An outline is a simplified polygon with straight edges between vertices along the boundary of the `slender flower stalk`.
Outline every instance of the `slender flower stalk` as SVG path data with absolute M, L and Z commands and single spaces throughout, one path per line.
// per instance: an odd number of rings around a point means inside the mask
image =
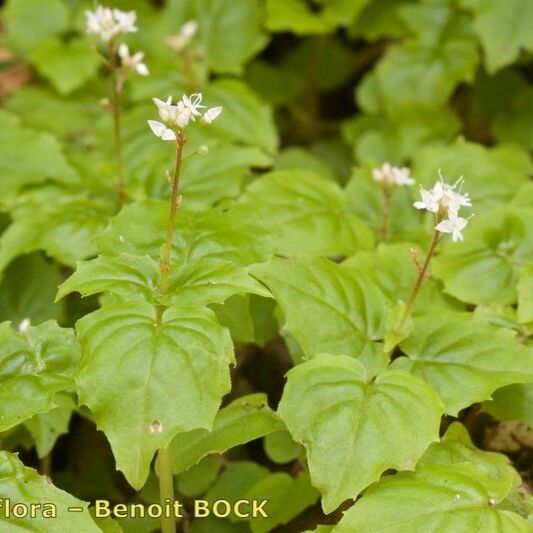
M 160 261 L 160 275 L 158 289 L 160 294 L 164 295 L 168 290 L 171 267 L 171 256 L 176 224 L 177 213 L 181 204 L 182 198 L 179 192 L 180 177 L 184 160 L 184 149 L 186 142 L 185 128 L 200 118 L 207 124 L 211 123 L 222 113 L 222 107 L 208 108 L 202 104 L 202 93 L 184 95 L 174 106 L 170 95 L 165 102 L 155 97 L 153 100 L 157 107 L 162 122 L 149 119 L 148 124 L 153 133 L 162 140 L 176 142 L 176 156 L 173 176 L 167 175 L 170 187 L 170 200 L 165 243 L 164 243 Z M 173 504 L 175 497 L 171 456 L 168 448 L 159 448 L 158 453 L 158 471 L 160 495 L 160 502 L 162 506 L 168 503 Z M 176 527 L 175 517 L 166 517 L 162 514 L 161 521 L 161 533 L 175 533 Z M 161 304 L 157 311 L 157 326 L 161 325 L 165 307 Z M 207 146 L 201 146 L 196 153 L 207 154 L 208 150 Z
M 111 76 L 111 111 L 113 120 L 114 142 L 117 166 L 117 195 L 120 206 L 124 203 L 126 195 L 125 188 L 126 188 L 124 172 L 124 163 L 122 143 L 121 122 L 121 101 L 122 93 L 118 70 L 116 49 L 112 40 L 108 44 L 108 63 Z
M 174 174 L 170 182 L 171 190 L 168 224 L 166 238 L 160 262 L 160 273 L 159 292 L 164 295 L 168 289 L 168 285 L 170 270 L 170 261 L 173 239 L 175 230 L 177 210 L 181 202 L 181 195 L 179 195 L 179 183 L 183 159 L 183 151 L 186 141 L 183 130 L 180 129 L 177 134 L 176 139 L 177 148 L 176 153 L 176 158 Z
M 121 110 L 123 86 L 129 72 L 134 70 L 139 74 L 145 76 L 149 74 L 148 67 L 143 63 L 144 55 L 141 51 L 131 55 L 128 46 L 123 43 L 117 46 L 117 39 L 119 35 L 138 31 L 135 25 L 136 15 L 135 11 L 124 12 L 117 9 L 113 9 L 99 5 L 92 11 L 86 11 L 87 27 L 87 33 L 98 35 L 106 46 L 107 50 L 107 64 L 110 72 L 111 86 L 111 95 L 110 108 L 113 119 L 114 140 L 117 168 L 117 183 L 116 187 L 119 204 L 123 204 L 126 198 L 126 183 L 122 142 L 121 125 Z
M 428 276 L 428 269 L 432 258 L 436 250 L 441 238 L 441 233 L 435 228 L 431 243 L 424 261 L 419 269 L 419 273 L 406 304 L 403 314 L 395 329 L 399 333 L 401 333 L 407 320 L 410 315 L 423 282 Z
M 383 205 L 382 210 L 381 225 L 378 232 L 383 241 L 388 237 L 389 231 L 390 209 L 393 193 L 395 187 L 408 186 L 412 185 L 416 182 L 410 175 L 410 170 L 406 167 L 401 168 L 392 166 L 388 163 L 384 163 L 381 168 L 374 168 L 372 171 L 372 176 L 375 182 L 379 184 L 383 195 Z

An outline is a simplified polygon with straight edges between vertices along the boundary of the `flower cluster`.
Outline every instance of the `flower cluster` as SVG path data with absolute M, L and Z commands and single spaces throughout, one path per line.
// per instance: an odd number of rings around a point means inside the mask
M 372 171 L 372 176 L 375 181 L 384 187 L 389 188 L 393 186 L 409 186 L 414 184 L 415 180 L 411 177 L 409 168 L 405 167 L 400 168 L 400 167 L 393 166 L 388 163 L 384 163 L 381 168 L 374 168 Z
M 119 46 L 118 53 L 121 60 L 121 65 L 123 70 L 127 72 L 131 70 L 135 70 L 139 74 L 143 76 L 149 75 L 149 71 L 144 61 L 144 52 L 137 52 L 131 56 L 128 46 L 123 43 Z
M 166 40 L 166 44 L 172 49 L 178 52 L 180 52 L 186 48 L 192 39 L 198 31 L 198 23 L 194 20 L 190 20 L 183 25 L 178 33 L 174 35 L 169 36 Z
M 113 9 L 99 5 L 92 11 L 86 11 L 87 27 L 87 32 L 99 35 L 104 42 L 108 43 L 118 34 L 133 32 L 137 32 L 137 27 L 135 26 L 136 14 L 134 11 L 124 12 L 117 9 Z
M 459 216 L 459 210 L 463 207 L 471 207 L 472 203 L 468 193 L 462 194 L 461 191 L 464 181 L 463 176 L 452 185 L 445 183 L 439 169 L 439 179 L 435 184 L 432 189 L 427 190 L 420 187 L 421 200 L 414 203 L 414 207 L 418 209 L 423 209 L 437 214 L 438 222 L 434 229 L 442 233 L 451 233 L 453 242 L 463 239 L 462 232 L 466 227 L 470 218 L 463 218 Z
M 172 98 L 170 95 L 165 102 L 157 98 L 152 98 L 157 107 L 163 123 L 155 120 L 149 120 L 148 123 L 153 133 L 163 140 L 176 140 L 176 129 L 181 130 L 185 129 L 190 122 L 194 122 L 197 118 L 201 117 L 204 122 L 211 123 L 219 116 L 223 108 L 219 107 L 208 108 L 201 104 L 203 98 L 201 93 L 196 93 L 189 96 L 185 95 L 172 106 Z

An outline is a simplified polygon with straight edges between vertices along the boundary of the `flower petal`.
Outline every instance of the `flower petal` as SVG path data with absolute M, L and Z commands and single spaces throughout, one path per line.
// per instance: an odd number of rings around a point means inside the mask
M 153 120 L 148 120 L 148 125 L 149 123 L 150 128 L 155 135 L 163 140 L 175 140 L 176 136 L 174 132 L 168 128 L 163 123 Z
M 221 113 L 223 109 L 223 107 L 219 106 L 218 107 L 210 108 L 207 110 L 203 116 L 204 121 L 209 124 L 213 122 Z

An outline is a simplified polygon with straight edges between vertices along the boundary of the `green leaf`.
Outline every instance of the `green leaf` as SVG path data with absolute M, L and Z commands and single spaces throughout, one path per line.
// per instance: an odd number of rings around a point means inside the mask
M 258 0 L 232 0 L 231 6 L 224 0 L 171 0 L 163 15 L 168 20 L 172 20 L 174 27 L 170 32 L 177 33 L 184 22 L 191 19 L 197 20 L 199 27 L 198 33 L 192 44 L 193 49 L 198 45 L 203 53 L 204 59 L 211 70 L 217 73 L 241 74 L 245 63 L 267 45 L 267 37 L 262 28 L 262 6 Z
M 439 311 L 439 313 L 430 312 L 426 315 L 414 319 L 414 327 L 410 336 L 399 345 L 407 357 L 396 358 L 391 367 L 408 371 L 427 382 L 440 396 L 446 407 L 446 412 L 451 415 L 456 415 L 459 410 L 473 403 L 489 399 L 492 392 L 498 388 L 512 383 L 533 381 L 533 354 L 513 339 L 513 333 L 506 330 L 496 328 L 468 314 Z
M 7 42 L 18 52 L 24 54 L 39 45 L 46 39 L 51 36 L 57 35 L 67 29 L 69 18 L 69 10 L 67 4 L 61 0 L 42 0 L 37 7 L 33 0 L 9 0 L 3 11 L 3 16 L 7 30 Z
M 438 465 L 421 468 L 415 472 L 404 472 L 383 478 L 380 482 L 368 489 L 365 494 L 352 508 L 345 512 L 343 519 L 334 529 L 334 533 L 351 533 L 355 531 L 363 531 L 374 532 L 386 530 L 391 533 L 404 533 L 407 526 L 410 533 L 425 533 L 429 531 L 481 531 L 488 533 L 529 533 L 530 529 L 525 520 L 515 513 L 499 509 L 497 505 L 505 496 L 507 485 L 500 480 L 495 480 L 487 473 L 474 465 L 459 464 L 457 465 Z
M 0 238 L 0 271 L 4 268 L 17 256 L 38 250 L 42 250 L 61 263 L 75 267 L 76 261 L 95 254 L 93 239 L 105 226 L 112 209 L 112 202 L 100 198 L 66 194 L 60 189 L 53 188 L 38 190 L 18 199 L 22 200 L 12 212 L 13 222 Z
M 383 221 L 384 196 L 382 190 L 371 177 L 372 170 L 376 165 L 368 163 L 363 166 L 355 168 L 349 181 L 344 190 L 349 211 L 354 213 L 362 219 L 370 227 L 377 232 L 382 225 Z M 409 191 L 404 188 L 397 188 L 392 195 L 390 203 L 390 213 L 388 225 L 389 239 L 401 239 L 415 242 L 420 241 L 427 242 L 427 234 L 420 225 L 419 215 L 412 206 L 412 199 Z
M 406 308 L 404 301 L 399 300 L 395 307 L 391 311 L 388 315 L 384 333 L 384 351 L 389 354 L 399 343 L 409 336 L 412 330 L 412 318 L 410 314 L 404 324 L 401 324 Z
M 388 362 L 379 342 L 382 338 L 388 306 L 384 295 L 368 277 L 353 274 L 342 266 L 321 258 L 290 259 L 276 259 L 269 263 L 254 266 L 250 271 L 269 287 L 283 312 L 286 320 L 285 328 L 294 335 L 308 359 L 320 353 L 346 354 L 361 360 L 371 375 L 378 373 Z
M 40 74 L 47 78 L 61 94 L 68 94 L 82 86 L 87 81 L 95 76 L 102 61 L 89 42 L 81 40 L 73 40 L 65 43 L 57 39 L 50 39 L 40 44 L 38 48 L 34 49 L 30 55 L 30 60 Z
M 208 516 L 208 517 L 193 521 L 190 528 L 190 533 L 211 533 L 214 531 L 217 533 L 249 533 L 249 529 L 245 523 L 232 523 L 227 519 L 217 518 L 213 516 Z
M 148 256 L 138 256 L 130 254 L 124 254 L 114 257 L 102 256 L 88 261 L 78 262 L 76 271 L 64 282 L 60 286 L 56 296 L 57 301 L 73 291 L 79 292 L 84 297 L 90 295 L 106 292 L 110 293 L 126 301 L 132 301 L 136 300 L 153 302 L 159 276 L 159 269 L 157 263 Z
M 321 36 L 319 40 L 313 37 L 304 38 L 300 40 L 291 48 L 274 64 L 266 60 L 259 59 L 251 63 L 246 75 L 246 80 L 266 101 L 274 105 L 288 104 L 294 107 L 293 102 L 305 97 L 310 85 L 319 92 L 328 92 L 340 87 L 348 81 L 353 73 L 355 63 L 352 51 L 338 38 L 334 36 Z M 313 65 L 313 69 L 301 73 L 301 66 L 306 64 Z M 306 113 L 305 109 L 300 109 L 300 113 L 305 117 Z
M 478 304 L 488 303 L 505 305 L 517 302 L 516 286 L 522 268 L 533 262 L 533 210 L 529 209 L 506 207 L 478 217 L 474 217 L 466 231 L 464 242 L 459 243 L 445 242 L 439 254 L 432 263 L 433 274 L 444 283 L 446 292 L 463 301 Z
M 159 259 L 168 217 L 168 204 L 163 201 L 144 201 L 125 207 L 120 214 L 112 219 L 108 228 L 96 240 L 98 248 L 112 257 L 101 256 L 94 260 L 80 264 L 76 273 L 59 288 L 58 299 L 75 289 L 85 295 L 108 291 L 125 300 L 141 299 L 148 301 L 158 301 L 166 305 L 185 305 L 200 306 L 212 303 L 221 303 L 234 294 L 253 293 L 267 297 L 271 294 L 248 274 L 247 264 L 261 260 L 266 254 L 267 247 L 261 236 L 262 230 L 233 214 L 217 208 L 199 213 L 179 209 L 171 262 L 172 266 L 168 292 L 164 295 L 158 295 L 156 289 L 159 276 L 159 266 L 155 261 Z
M 11 196 L 15 194 L 26 185 L 40 183 L 50 180 L 62 183 L 76 183 L 79 177 L 67 161 L 56 138 L 51 135 L 21 126 L 17 116 L 0 109 L 0 196 L 4 202 Z
M 455 10 L 446 1 L 438 0 L 434 2 L 404 6 L 400 11 L 403 20 L 412 33 L 412 37 L 398 45 L 390 46 L 373 71 L 367 75 L 357 89 L 358 102 L 366 112 L 374 113 L 385 111 L 393 114 L 406 107 L 421 106 L 439 106 L 445 104 L 459 82 L 473 82 L 478 62 L 477 42 L 470 30 L 467 17 Z
M 268 155 L 274 155 L 277 151 L 279 140 L 273 117 L 272 109 L 261 101 L 255 93 L 243 83 L 237 80 L 226 79 L 217 81 L 209 85 L 205 91 L 205 100 L 224 107 L 224 111 L 218 119 L 209 126 L 209 134 L 215 134 L 224 139 L 247 145 L 256 146 L 264 150 Z
M 186 470 L 210 453 L 222 453 L 231 448 L 259 438 L 270 433 L 284 428 L 283 424 L 267 405 L 266 395 L 262 393 L 256 393 L 235 400 L 217 413 L 211 432 L 207 429 L 197 429 L 191 432 L 178 434 L 171 443 L 171 451 L 173 458 L 174 472 L 178 473 Z
M 503 491 L 506 492 L 519 482 L 520 477 L 511 465 L 509 458 L 502 454 L 498 453 L 483 451 L 474 446 L 466 428 L 458 422 L 453 422 L 439 442 L 431 444 L 426 452 L 417 465 L 417 470 L 426 466 L 439 465 L 446 466 L 450 465 L 471 464 L 482 469 L 501 485 Z
M 277 526 L 286 524 L 316 502 L 319 497 L 319 493 L 310 483 L 309 474 L 305 472 L 294 478 L 284 472 L 278 472 L 263 478 L 253 485 L 246 495 L 246 499 L 250 501 L 258 501 L 267 500 L 264 510 L 268 517 L 258 516 L 249 521 L 250 528 L 253 533 L 266 533 L 272 531 Z
M 364 369 L 358 361 L 345 356 L 321 355 L 292 369 L 287 376 L 287 383 L 278 410 L 294 439 L 306 447 L 312 482 L 323 494 L 322 506 L 326 513 L 332 512 L 346 499 L 355 497 L 389 468 L 399 469 L 412 469 L 431 441 L 437 440 L 442 406 L 434 392 L 420 380 L 402 371 L 386 371 L 369 383 Z
M 508 69 L 499 72 L 494 76 L 479 76 L 473 89 L 471 104 L 472 112 L 483 119 L 483 126 L 485 121 L 491 122 L 490 128 L 495 138 L 499 141 L 519 144 L 528 149 L 533 151 L 533 87 L 518 70 Z
M 286 464 L 302 456 L 303 452 L 302 446 L 294 441 L 288 431 L 282 430 L 266 435 L 264 439 L 264 450 L 270 460 L 278 464 Z
M 97 533 L 101 531 L 93 521 L 88 511 L 88 504 L 55 487 L 45 476 L 39 476 L 35 470 L 25 467 L 15 454 L 0 451 L 0 484 L 2 488 L 2 512 L 0 516 L 0 522 L 2 530 L 8 532 L 25 531 L 38 533 L 44 531 L 52 533 L 62 533 L 66 531 L 81 531 L 88 533 Z M 10 517 L 6 517 L 6 499 L 13 506 L 17 504 L 28 506 L 28 516 L 23 518 Z M 37 508 L 36 517 L 30 517 L 29 513 L 31 504 L 40 504 L 40 508 Z M 56 516 L 48 514 L 43 517 L 41 513 L 46 510 L 49 514 L 52 506 L 56 508 Z M 69 507 L 81 508 L 82 512 L 69 512 Z
M 50 87 L 29 85 L 20 88 L 13 94 L 5 104 L 5 108 L 19 116 L 27 126 L 40 130 L 50 132 L 68 145 L 70 156 L 75 148 L 85 150 L 98 144 L 98 131 L 94 131 L 96 126 L 100 127 L 101 122 L 109 124 L 109 132 L 111 126 L 109 116 L 103 112 L 95 98 L 95 94 L 78 92 L 73 96 L 60 96 Z M 32 105 L 27 104 L 32 101 Z
M 422 185 L 429 187 L 433 185 L 438 178 L 438 170 L 441 168 L 447 181 L 453 184 L 459 177 L 464 176 L 465 180 L 464 190 L 470 194 L 473 206 L 472 210 L 476 213 L 484 213 L 490 209 L 511 199 L 521 185 L 527 181 L 528 175 L 533 169 L 530 159 L 526 151 L 516 146 L 510 145 L 499 145 L 493 148 L 487 148 L 481 145 L 460 139 L 448 146 L 430 146 L 420 151 L 415 157 L 415 162 L 412 173 L 419 178 Z
M 304 170 L 313 172 L 324 177 L 331 181 L 336 181 L 335 173 L 331 166 L 316 155 L 306 149 L 298 147 L 290 147 L 285 149 L 280 153 L 275 165 L 275 170 Z
M 221 466 L 221 460 L 219 456 L 214 455 L 210 455 L 205 457 L 198 463 L 192 466 L 186 471 L 180 474 L 177 479 L 177 486 L 179 493 L 185 496 L 192 497 L 202 494 L 211 486 L 217 477 Z
M 60 406 L 47 412 L 34 415 L 31 419 L 25 421 L 24 424 L 32 435 L 34 439 L 38 457 L 42 458 L 51 452 L 58 438 L 62 435 L 68 433 L 69 428 L 69 424 L 73 410 L 76 407 L 74 401 L 67 396 L 65 400 L 62 396 L 60 401 L 56 397 L 56 403 L 60 403 Z
M 517 285 L 518 301 L 517 314 L 517 318 L 520 323 L 526 323 L 533 322 L 533 264 L 532 264 L 523 268 L 520 274 L 519 281 Z
M 210 429 L 222 397 L 230 389 L 229 364 L 234 363 L 233 347 L 227 330 L 218 325 L 212 313 L 205 308 L 175 307 L 165 310 L 159 322 L 156 309 L 148 304 L 140 302 L 106 306 L 78 321 L 77 330 L 82 346 L 82 356 L 77 381 L 80 401 L 91 409 L 98 427 L 108 436 L 118 466 L 134 488 L 141 488 L 148 475 L 151 461 L 156 450 L 167 445 L 177 433 L 200 428 Z
M 265 174 L 251 184 L 242 196 L 234 209 L 236 213 L 242 212 L 241 217 L 254 217 L 268 230 L 276 250 L 282 254 L 342 255 L 354 253 L 357 249 L 370 249 L 373 243 L 372 234 L 355 215 L 346 212 L 346 201 L 340 188 L 334 183 L 311 172 L 303 170 L 284 170 Z
M 412 255 L 417 256 L 420 263 L 424 252 L 418 248 L 405 243 L 396 243 L 394 244 L 380 244 L 376 250 L 370 252 L 362 251 L 357 253 L 342 263 L 342 268 L 348 271 L 355 277 L 369 277 L 379 288 L 387 298 L 391 307 L 396 306 L 398 300 L 407 301 L 418 276 L 419 272 Z M 442 293 L 441 283 L 430 278 L 425 280 L 417 295 L 413 310 L 414 315 L 439 307 L 462 310 L 463 306 Z
M 299 35 L 328 33 L 339 25 L 348 25 L 366 5 L 371 0 L 329 0 L 320 3 L 319 12 L 314 12 L 305 0 L 267 0 L 267 18 L 266 25 L 268 29 L 274 32 L 290 31 Z
M 227 299 L 223 304 L 213 304 L 209 307 L 213 309 L 217 317 L 218 322 L 229 329 L 232 338 L 235 342 L 247 344 L 253 343 L 255 334 L 253 321 L 250 312 L 250 302 L 249 297 L 236 294 Z
M 25 333 L 15 332 L 6 321 L 0 325 L 0 431 L 6 430 L 36 414 L 46 412 L 57 406 L 53 398 L 59 391 L 74 390 L 74 381 L 72 377 L 79 357 L 79 346 L 72 330 L 59 327 L 55 322 L 49 321 L 35 327 L 30 327 Z
M 211 502 L 222 499 L 226 500 L 232 504 L 243 498 L 252 487 L 259 481 L 269 475 L 269 471 L 264 467 L 256 463 L 249 461 L 234 461 L 228 463 L 216 482 L 212 486 L 205 495 L 205 499 Z M 232 518 L 232 521 L 237 521 L 237 518 Z
M 251 221 L 245 220 L 221 208 L 214 208 L 200 213 L 178 209 L 171 261 L 178 269 L 206 259 L 228 261 L 236 265 L 248 265 L 266 258 L 267 252 L 262 230 Z M 148 255 L 158 261 L 164 240 L 168 216 L 168 201 L 159 201 L 147 200 L 125 206 L 120 213 L 111 220 L 107 229 L 96 238 L 96 244 L 99 251 L 106 255 L 119 255 L 125 253 L 140 255 Z M 178 276 L 178 270 L 173 269 Z
M 525 422 L 531 428 L 533 428 L 533 383 L 523 384 L 518 383 L 496 390 L 492 396 L 492 401 L 483 403 L 483 410 L 501 420 L 517 420 Z
M 418 106 L 410 108 L 387 110 L 387 112 L 367 115 L 359 115 L 344 124 L 344 136 L 353 147 L 354 157 L 360 162 L 370 162 L 393 161 L 401 162 L 414 158 L 420 150 L 428 145 L 439 144 L 453 140 L 461 128 L 461 123 L 456 114 L 446 107 Z
M 58 285 L 62 279 L 58 266 L 47 261 L 38 253 L 20 257 L 11 263 L 4 273 L 4 277 L 0 285 L 0 321 L 10 320 L 17 324 L 26 318 L 30 318 L 32 323 L 37 324 L 49 319 L 59 320 L 63 314 L 62 306 L 52 303 Z
M 356 37 L 362 37 L 369 41 L 375 41 L 384 38 L 399 38 L 404 37 L 408 33 L 406 24 L 402 19 L 400 15 L 400 7 L 414 3 L 413 0 L 373 0 L 370 4 L 365 7 L 361 12 L 350 29 L 350 35 Z
M 510 64 L 517 59 L 522 48 L 533 52 L 533 37 L 530 30 L 533 24 L 533 6 L 526 0 L 508 0 L 504 3 L 494 0 L 461 0 L 461 6 L 474 12 L 473 30 L 479 38 L 485 53 L 485 62 L 489 73 L 493 73 L 504 66 Z

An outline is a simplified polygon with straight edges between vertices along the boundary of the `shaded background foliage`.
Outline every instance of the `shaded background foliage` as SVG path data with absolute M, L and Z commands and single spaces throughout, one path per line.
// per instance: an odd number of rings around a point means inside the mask
M 224 249 L 232 278 L 222 278 L 228 287 L 252 265 L 274 255 L 297 256 L 303 261 L 254 271 L 276 297 L 252 288 L 205 295 L 205 300 L 232 334 L 238 364 L 232 371 L 232 392 L 223 399 L 224 406 L 247 394 L 263 392 L 256 405 L 277 408 L 284 389 L 285 373 L 305 356 L 380 352 L 386 312 L 400 298 L 405 300 L 415 274 L 406 244 L 425 249 L 432 227 L 411 206 L 416 191 L 397 191 L 391 206 L 391 228 L 386 243 L 377 247 L 383 200 L 370 171 L 385 161 L 410 166 L 417 181 L 429 187 L 442 167 L 450 182 L 464 174 L 476 214 L 462 245 L 444 244 L 415 310 L 420 315 L 435 307 L 480 321 L 474 328 L 488 361 L 475 368 L 484 375 L 476 395 L 464 391 L 469 374 L 429 379 L 446 407 L 440 435 L 458 418 L 480 449 L 505 452 L 522 478 L 506 507 L 526 517 L 532 509 L 517 496 L 532 492 L 532 386 L 519 377 L 522 353 L 531 352 L 533 226 L 531 160 L 533 137 L 532 39 L 533 7 L 527 0 L 323 0 L 169 0 L 165 1 L 117 0 L 112 7 L 137 10 L 139 32 L 128 36 L 130 47 L 144 50 L 151 77 L 129 79 L 125 93 L 124 126 L 126 171 L 131 204 L 117 215 L 110 117 L 97 103 L 109 93 L 104 65 L 94 50 L 94 40 L 84 34 L 84 10 L 93 4 L 80 0 L 12 0 L 3 3 L 0 57 L 0 228 L 0 319 L 17 325 L 28 316 L 35 326 L 51 319 L 68 328 L 114 296 L 70 281 L 72 293 L 55 303 L 57 287 L 71 276 L 80 260 L 128 253 L 157 254 L 157 241 L 135 242 L 135 221 L 145 222 L 157 201 L 169 197 L 164 172 L 171 164 L 172 150 L 156 142 L 145 123 L 154 114 L 150 98 L 201 90 L 208 102 L 225 107 L 223 115 L 211 128 L 189 134 L 188 148 L 209 145 L 209 156 L 188 160 L 182 183 L 185 209 L 181 225 L 184 244 L 196 246 L 227 211 L 231 217 L 213 240 Z M 245 437 L 240 445 L 178 468 L 177 487 L 187 505 L 199 494 L 211 498 L 266 493 L 275 503 L 273 518 L 267 524 L 213 519 L 184 524 L 193 531 L 300 531 L 340 521 L 340 509 L 325 516 L 306 469 L 304 450 L 281 425 L 263 438 Z M 97 431 L 88 409 L 77 407 L 70 394 L 61 389 L 53 407 L 40 408 L 0 435 L 3 450 L 18 451 L 24 463 L 50 473 L 55 484 L 80 499 L 108 498 L 115 503 L 158 500 L 154 473 L 140 492 L 133 489 L 116 467 L 106 436 Z M 373 302 L 363 327 L 367 340 L 346 331 L 309 295 L 299 297 L 282 283 L 288 278 L 313 283 L 317 274 L 345 279 L 353 297 Z M 442 327 L 421 320 L 413 335 L 397 348 L 392 366 L 423 376 L 413 360 L 424 357 L 425 330 Z M 187 54 L 178 55 L 164 41 L 190 19 L 198 20 L 200 29 Z M 183 261 L 190 272 L 210 268 L 219 252 L 211 248 Z M 150 531 L 158 527 L 157 521 L 120 521 L 125 531 Z M 364 504 L 371 516 L 388 486 L 379 483 Z M 420 476 L 431 486 L 433 457 L 431 449 L 423 456 Z M 453 425 L 446 437 L 473 448 L 467 434 Z M 354 531 L 366 524 L 357 521 L 334 531 Z M 343 261 L 338 269 L 318 256 Z M 123 234 L 133 247 L 116 244 Z M 355 377 L 361 370 L 346 362 Z M 518 352 L 514 378 L 512 355 Z

